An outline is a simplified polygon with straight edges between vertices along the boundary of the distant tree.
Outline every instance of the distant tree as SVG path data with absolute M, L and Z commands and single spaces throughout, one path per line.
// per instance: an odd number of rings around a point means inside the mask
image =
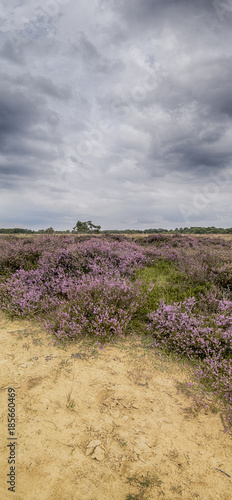
M 53 234 L 54 233 L 54 229 L 52 227 L 50 227 L 48 228 L 44 231 L 46 234 Z
M 78 221 L 74 227 L 73 228 L 72 232 L 77 233 L 87 233 L 88 231 L 88 227 L 86 222 L 84 222 Z
M 77 233 L 85 233 L 83 234 L 90 233 L 99 233 L 101 228 L 101 226 L 97 226 L 95 225 L 90 221 L 84 222 L 78 221 L 74 227 L 72 231 L 72 232 Z
M 0 231 L 0 233 L 11 234 L 31 234 L 36 232 L 34 231 L 29 229 L 15 228 L 8 228 L 10 229 L 1 228 Z

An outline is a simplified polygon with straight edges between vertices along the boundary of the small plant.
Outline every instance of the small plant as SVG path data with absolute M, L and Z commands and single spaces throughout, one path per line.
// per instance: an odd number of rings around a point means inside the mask
M 71 399 L 71 392 L 70 392 L 67 397 L 67 401 L 66 408 L 71 411 L 74 411 L 75 406 L 75 402 L 74 399 Z
M 122 440 L 123 439 L 119 439 L 118 441 L 121 446 L 123 447 L 127 445 L 127 442 Z
M 128 494 L 126 498 L 126 500 L 145 500 L 145 496 L 144 495 L 149 493 L 149 491 L 148 491 L 151 487 L 155 485 L 160 488 L 162 481 L 158 478 L 157 474 L 154 474 L 150 476 L 149 472 L 147 472 L 146 476 L 142 475 L 139 476 L 135 474 L 131 477 L 127 478 L 130 485 L 132 485 L 138 488 L 139 488 L 139 492 L 135 494 Z

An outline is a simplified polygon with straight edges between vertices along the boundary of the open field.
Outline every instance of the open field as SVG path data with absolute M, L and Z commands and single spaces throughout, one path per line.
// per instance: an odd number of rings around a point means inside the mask
M 12 498 L 13 493 L 7 490 L 8 458 L 7 400 L 9 387 L 15 388 L 16 412 L 17 461 L 15 499 L 20 500 L 109 500 L 184 499 L 231 500 L 232 482 L 232 381 L 232 294 L 231 238 L 227 239 L 172 235 L 150 235 L 142 241 L 140 233 L 138 243 L 119 235 L 97 238 L 63 235 L 22 238 L 1 236 L 0 241 L 1 357 L 0 362 L 1 384 L 1 415 L 0 419 L 1 445 L 0 471 L 1 481 L 1 498 Z

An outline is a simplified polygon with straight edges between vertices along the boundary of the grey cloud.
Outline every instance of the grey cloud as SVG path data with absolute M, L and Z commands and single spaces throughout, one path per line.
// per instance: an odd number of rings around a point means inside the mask
M 198 191 L 210 176 L 220 172 L 231 165 L 232 99 L 231 11 L 222 12 L 224 1 L 200 0 L 102 0 L 95 3 L 90 0 L 69 3 L 54 18 L 30 17 L 31 10 L 24 5 L 23 12 L 30 22 L 23 27 L 29 31 L 17 39 L 16 30 L 1 39 L 0 130 L 0 181 L 5 190 L 0 198 L 0 209 L 9 202 L 7 196 L 11 196 L 21 223 L 28 221 L 38 227 L 72 228 L 78 219 L 89 219 L 103 227 L 176 227 L 185 223 L 179 205 L 191 201 L 192 189 Z M 226 185 L 227 199 L 221 190 L 214 204 L 210 203 L 193 215 L 191 223 L 214 219 L 212 226 L 224 217 L 225 224 L 232 212 L 229 203 L 230 181 Z M 27 195 L 19 201 L 16 194 L 24 190 Z M 33 210 L 33 218 L 25 215 Z M 8 217 L 12 222 L 12 211 Z
M 113 0 L 109 2 L 117 12 L 119 12 L 129 25 L 141 26 L 145 24 L 152 26 L 157 26 L 160 22 L 164 23 L 171 22 L 175 23 L 181 21 L 186 23 L 193 22 L 197 19 L 198 23 L 201 17 L 206 15 L 218 20 L 218 16 L 221 10 L 226 9 L 226 2 L 212 2 L 212 0 L 195 0 L 194 2 L 191 0 L 167 0 L 163 1 L 157 0 L 129 0 L 126 2 L 123 0 Z M 229 15 L 231 10 L 227 9 L 229 13 Z
M 18 94 L 21 93 L 21 99 L 29 101 L 34 103 L 37 109 L 41 107 L 44 108 L 46 107 L 45 99 L 43 98 L 47 97 L 61 100 L 62 101 L 69 101 L 73 96 L 72 89 L 68 85 L 64 85 L 61 87 L 55 84 L 52 80 L 47 78 L 43 76 L 38 76 L 32 77 L 31 73 L 25 72 L 17 76 L 9 78 L 5 74 L 5 82 L 9 83 L 11 88 L 19 89 L 21 90 L 15 90 Z
M 230 55 L 229 57 L 223 57 L 220 59 L 217 57 L 202 62 L 194 65 L 189 70 L 189 74 L 188 89 L 191 91 L 193 98 L 197 99 L 199 103 L 206 107 L 207 105 L 210 114 L 220 115 L 226 115 L 231 116 L 232 106 L 232 92 L 230 82 L 232 78 L 232 59 Z
M 3 41 L 0 51 L 0 57 L 14 63 L 14 64 L 21 65 L 25 63 L 24 53 L 23 55 L 22 47 L 18 44 L 16 39 L 10 39 L 5 40 L 3 38 L 2 43 Z
M 16 91 L 14 92 L 10 91 L 2 86 L 0 94 L 0 128 L 1 134 L 22 133 L 22 131 L 29 127 L 37 119 L 38 121 L 39 110 L 32 101 L 21 92 Z
M 3 86 L 0 90 L 0 138 L 3 138 L 7 136 L 10 138 L 14 135 L 23 135 L 27 131 L 31 133 L 30 127 L 37 125 L 40 123 L 45 123 L 53 127 L 57 125 L 59 121 L 57 114 L 53 110 L 49 110 L 46 106 L 45 102 L 41 96 L 37 96 L 37 100 L 31 95 L 25 95 L 24 91 L 10 90 Z
M 121 60 L 115 54 L 113 58 L 106 57 L 97 47 L 86 34 L 82 32 L 78 32 L 77 37 L 78 41 L 73 44 L 72 49 L 74 56 L 77 55 L 81 58 L 81 64 L 89 71 L 94 71 L 95 73 L 110 74 L 115 73 L 122 70 L 124 66 Z
M 72 95 L 72 93 L 71 89 L 67 87 L 61 88 L 60 88 L 53 83 L 50 79 L 43 77 L 38 77 L 35 81 L 35 85 L 37 89 L 42 91 L 42 93 L 46 94 L 50 97 L 52 97 L 63 100 L 67 100 L 71 99 Z
M 89 40 L 83 32 L 82 31 L 79 35 L 79 42 L 78 47 L 81 52 L 83 56 L 87 61 L 88 63 L 90 60 L 94 60 L 99 58 L 99 54 L 96 48 L 93 43 Z
M 48 178 L 52 175 L 52 169 L 51 165 L 47 162 L 37 161 L 36 166 L 32 164 L 31 158 L 29 159 L 26 158 L 22 159 L 17 158 L 10 160 L 8 160 L 7 164 L 0 164 L 0 177 L 1 189 L 9 189 L 13 193 L 18 193 L 23 190 L 28 189 L 36 190 L 38 180 L 43 179 L 45 184 Z M 46 176 L 43 174 L 46 169 Z
M 36 99 L 31 95 L 26 95 L 25 92 L 15 90 L 8 90 L 3 84 L 0 89 L 0 145 L 1 153 L 0 170 L 1 184 L 3 188 L 6 185 L 12 189 L 17 186 L 21 179 L 31 180 L 41 178 L 50 175 L 53 170 L 53 162 L 62 157 L 60 147 L 59 136 L 55 136 L 54 132 L 59 122 L 57 115 L 54 111 L 46 108 L 46 101 L 38 95 Z
M 225 115 L 232 119 L 232 91 L 231 86 L 227 83 L 225 83 L 225 84 L 212 92 L 210 97 L 209 98 L 206 94 L 205 98 L 205 102 L 209 104 L 211 109 L 214 109 L 216 115 L 217 112 L 219 116 L 221 114 L 224 119 Z
M 21 163 L 23 162 L 19 160 L 17 164 L 15 160 L 15 163 L 10 164 L 10 163 L 4 165 L 0 165 L 0 176 L 3 180 L 4 177 L 9 178 L 11 178 L 11 180 L 16 179 L 16 177 L 24 178 L 26 177 L 35 178 L 36 176 L 36 169 L 32 169 L 30 165 L 25 165 L 25 163 Z
M 209 169 L 220 169 L 225 167 L 230 162 L 232 158 L 232 153 L 231 155 L 220 152 L 215 153 L 214 151 L 206 150 L 200 147 L 196 144 L 191 145 L 183 145 L 179 147 L 175 147 L 169 152 L 167 156 L 171 155 L 175 155 L 178 160 L 178 165 L 175 166 L 180 170 L 185 170 L 198 171 L 200 175 L 206 175 Z M 201 169 L 201 171 L 198 170 Z

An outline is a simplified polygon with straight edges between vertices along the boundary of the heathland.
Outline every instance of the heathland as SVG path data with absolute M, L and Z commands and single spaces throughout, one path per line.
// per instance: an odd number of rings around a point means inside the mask
M 149 381 L 154 375 L 147 359 L 148 353 L 156 359 L 156 366 L 172 366 L 171 372 L 185 369 L 189 376 L 178 382 L 176 387 L 191 403 L 185 409 L 189 416 L 211 415 L 220 419 L 225 434 L 230 439 L 232 423 L 232 238 L 226 237 L 156 234 L 128 238 L 122 235 L 87 235 L 82 237 L 73 234 L 20 237 L 1 235 L 0 240 L 0 295 L 3 323 L 12 322 L 12 332 L 19 331 L 22 339 L 24 330 L 26 339 L 30 328 L 42 332 L 37 339 L 37 345 L 47 335 L 56 352 L 61 349 L 65 352 L 72 352 L 73 362 L 75 357 L 74 349 L 81 345 L 78 359 L 87 359 L 90 353 L 113 352 L 119 345 L 123 348 L 133 345 L 135 350 L 144 349 L 149 377 L 140 365 L 137 373 L 132 366 L 129 378 L 144 390 L 149 390 Z M 125 490 L 124 499 L 159 498 L 163 491 L 167 498 L 184 498 L 199 498 L 200 493 L 177 484 L 171 483 L 166 491 L 157 469 L 156 475 L 141 476 L 127 476 L 131 490 L 126 494 L 126 487 L 115 491 L 115 498 Z M 102 463 L 106 457 L 109 463 L 114 452 L 107 454 L 107 442 L 103 445 L 98 433 L 89 431 L 90 442 L 80 441 L 80 451 L 84 446 L 85 456 Z M 120 474 L 125 475 L 130 468 L 128 461 L 133 463 L 137 448 L 126 450 L 126 443 L 121 436 L 117 441 L 126 452 L 120 464 Z M 99 405 L 105 404 L 115 393 L 112 375 L 112 388 L 104 388 L 98 393 Z M 146 463 L 146 451 L 158 446 L 151 442 L 140 445 L 139 461 Z M 215 462 L 214 470 L 230 481 L 226 466 Z M 95 498 L 91 488 L 85 493 L 75 493 L 68 498 Z M 76 403 L 70 393 L 67 397 L 66 411 L 74 411 Z M 178 462 L 178 452 L 175 447 L 169 450 L 169 462 Z M 229 498 L 226 487 L 213 498 Z M 168 386 L 168 377 L 165 373 L 162 380 L 157 376 L 158 384 Z M 33 376 L 31 388 L 37 385 L 41 376 Z M 53 498 L 52 494 L 44 491 L 44 498 Z M 111 498 L 102 489 L 101 498 Z M 163 408 L 159 417 L 167 416 L 167 411 Z M 207 498 L 211 498 L 211 490 L 206 488 Z M 112 462 L 112 470 L 117 471 L 117 466 Z M 30 322 L 31 327 L 19 327 Z M 62 498 L 56 489 L 56 498 Z

